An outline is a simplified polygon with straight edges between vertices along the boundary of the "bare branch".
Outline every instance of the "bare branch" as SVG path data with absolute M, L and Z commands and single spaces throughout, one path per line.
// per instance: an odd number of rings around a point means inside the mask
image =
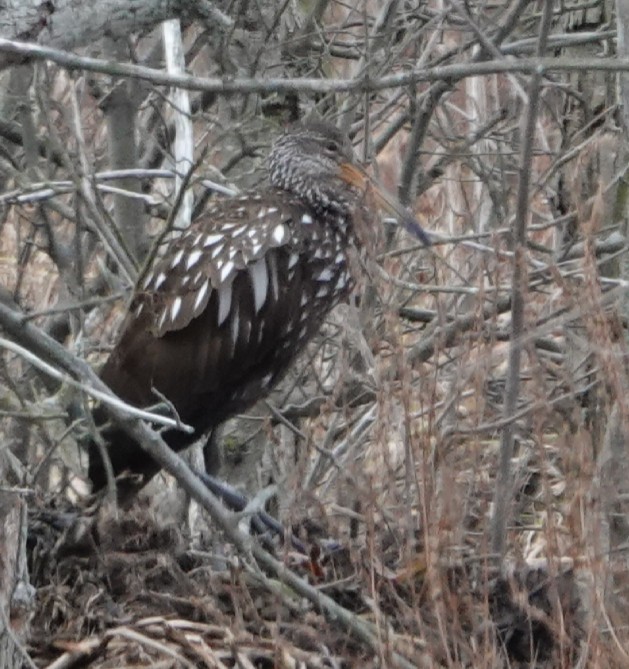
M 452 82 L 466 77 L 505 73 L 535 74 L 542 76 L 555 72 L 577 72 L 585 70 L 605 72 L 629 72 L 629 58 L 546 58 L 540 57 L 512 60 L 492 60 L 470 63 L 457 63 L 416 69 L 396 74 L 373 78 L 363 75 L 352 79 L 288 78 L 238 78 L 230 79 L 197 77 L 189 75 L 174 75 L 150 68 L 126 63 L 114 63 L 101 59 L 79 56 L 67 52 L 29 43 L 0 39 L 0 51 L 38 60 L 47 60 L 71 70 L 83 70 L 118 77 L 128 77 L 149 81 L 157 85 L 172 86 L 186 89 L 226 94 L 313 92 L 318 93 L 378 91 L 423 82 L 446 81 Z
M 528 110 L 523 131 L 519 176 L 517 204 L 513 246 L 514 254 L 512 280 L 513 284 L 511 298 L 511 336 L 503 415 L 507 419 L 516 412 L 520 384 L 522 340 L 525 326 L 524 317 L 524 302 L 527 289 L 526 254 L 526 242 L 529 208 L 531 166 L 535 141 L 535 131 L 539 110 L 539 102 L 542 74 L 537 72 L 530 81 Z M 501 436 L 499 469 L 495 492 L 493 514 L 491 526 L 491 551 L 503 560 L 506 544 L 506 529 L 513 496 L 511 473 L 511 462 L 514 446 L 514 423 L 510 421 L 504 428 Z M 543 17 L 538 42 L 537 52 L 540 56 L 545 52 L 552 14 L 553 0 L 545 0 Z
M 109 391 L 95 388 L 84 382 L 76 381 L 72 376 L 65 374 L 35 355 L 27 349 L 5 338 L 0 337 L 0 347 L 15 353 L 47 375 L 61 382 L 72 386 L 84 392 L 93 398 L 127 413 L 131 416 L 157 424 L 181 430 L 190 433 L 194 432 L 192 428 L 176 420 L 134 407 L 119 399 Z

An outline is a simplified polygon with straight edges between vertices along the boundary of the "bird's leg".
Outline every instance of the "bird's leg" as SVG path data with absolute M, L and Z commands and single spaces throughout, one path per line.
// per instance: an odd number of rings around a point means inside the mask
M 283 542 L 287 536 L 293 548 L 304 555 L 309 554 L 306 545 L 296 537 L 263 508 L 269 497 L 277 492 L 274 486 L 267 487 L 251 501 L 230 484 L 209 474 L 196 472 L 199 477 L 210 491 L 215 495 L 231 510 L 236 514 L 236 520 L 240 523 L 244 517 L 249 519 L 253 533 L 264 538 L 269 533 L 278 536 Z M 252 533 L 245 530 L 248 534 Z
M 220 431 L 220 427 L 218 428 L 212 427 L 204 436 L 204 443 L 202 447 L 205 471 L 209 474 L 216 474 L 221 469 L 221 454 L 218 443 L 218 439 Z

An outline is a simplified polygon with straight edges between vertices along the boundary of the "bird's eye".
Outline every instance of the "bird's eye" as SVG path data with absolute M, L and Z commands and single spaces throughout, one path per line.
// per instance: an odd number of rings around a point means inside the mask
M 331 153 L 337 153 L 339 150 L 339 145 L 334 141 L 328 141 L 325 146 L 326 150 L 330 152 Z

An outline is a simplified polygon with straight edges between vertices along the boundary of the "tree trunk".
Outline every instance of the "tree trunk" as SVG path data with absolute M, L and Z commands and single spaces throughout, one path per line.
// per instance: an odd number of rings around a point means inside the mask
M 27 665 L 23 643 L 28 633 L 28 625 L 35 591 L 28 582 L 26 562 L 26 506 L 21 495 L 13 492 L 0 492 L 0 666 L 6 669 L 19 668 Z

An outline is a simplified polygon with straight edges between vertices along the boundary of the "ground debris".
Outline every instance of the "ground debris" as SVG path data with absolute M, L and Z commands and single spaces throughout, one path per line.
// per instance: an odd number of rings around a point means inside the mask
M 231 559 L 228 545 L 220 549 L 221 561 L 210 551 L 189 550 L 189 539 L 173 525 L 163 527 L 143 509 L 122 514 L 120 520 L 103 520 L 77 510 L 52 511 L 31 512 L 31 568 L 38 593 L 37 611 L 33 620 L 29 651 L 37 666 L 54 668 L 84 666 L 102 668 L 128 666 L 175 667 L 377 667 L 383 664 L 338 625 L 328 621 L 312 605 L 295 596 L 277 597 Z M 308 557 L 285 553 L 285 562 L 363 620 L 383 625 L 391 648 L 409 658 L 429 648 L 437 666 L 444 665 L 456 654 L 460 667 L 478 667 L 478 654 L 496 656 L 496 666 L 554 667 L 560 647 L 565 658 L 567 648 L 578 649 L 580 637 L 578 618 L 578 594 L 572 569 L 563 568 L 552 575 L 545 566 L 521 566 L 508 576 L 494 574 L 479 561 L 442 562 L 437 568 L 429 567 L 418 541 L 416 557 L 409 562 L 396 558 L 388 541 L 376 563 L 363 551 L 344 547 L 327 556 L 313 550 Z M 450 632 L 446 640 L 440 631 L 445 617 Z

